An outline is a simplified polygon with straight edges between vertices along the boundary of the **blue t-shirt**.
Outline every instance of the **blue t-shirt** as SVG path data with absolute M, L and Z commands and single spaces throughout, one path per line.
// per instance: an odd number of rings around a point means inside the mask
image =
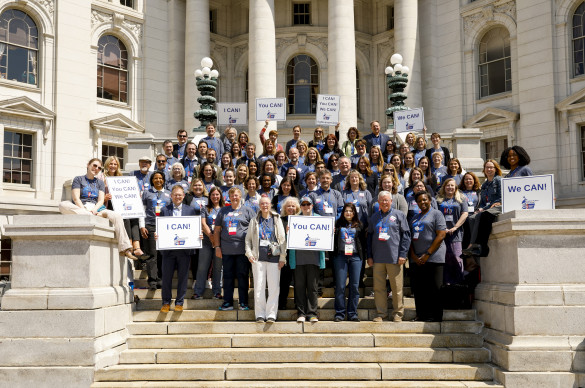
M 72 189 L 80 189 L 80 199 L 83 204 L 90 203 L 96 204 L 99 196 L 100 191 L 105 193 L 105 182 L 97 178 L 89 179 L 85 176 L 78 176 L 74 178 L 72 185 Z

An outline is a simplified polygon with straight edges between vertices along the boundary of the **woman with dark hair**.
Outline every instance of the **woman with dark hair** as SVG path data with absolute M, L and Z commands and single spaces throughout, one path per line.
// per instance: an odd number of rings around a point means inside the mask
M 448 148 L 441 146 L 441 138 L 440 134 L 435 132 L 431 134 L 431 141 L 434 146 L 427 150 L 426 155 L 429 159 L 433 160 L 433 155 L 437 153 L 442 154 L 442 165 L 447 167 L 450 160 L 450 152 Z
M 530 176 L 534 175 L 532 171 L 528 165 L 531 160 L 528 154 L 524 148 L 518 145 L 506 148 L 503 152 L 500 159 L 500 165 L 505 168 L 510 170 L 506 176 L 507 178 L 511 177 Z
M 280 290 L 278 308 L 280 310 L 287 310 L 287 302 L 289 293 L 289 289 L 293 276 L 293 272 L 289 265 L 290 255 L 290 251 L 286 249 L 286 264 L 281 268 L 280 279 Z M 280 214 L 285 232 L 287 232 L 289 215 L 298 215 L 300 212 L 300 206 L 299 199 L 295 197 L 288 197 L 284 202 Z
M 310 141 L 308 145 L 309 148 L 313 147 L 317 149 L 318 153 L 319 152 L 325 147 L 324 140 L 324 133 L 323 128 L 319 127 L 318 127 L 314 129 L 314 133 L 313 140 Z
M 209 192 L 212 187 L 221 187 L 221 180 L 217 179 L 215 167 L 210 163 L 206 162 L 200 167 L 199 174 L 202 180 L 206 190 Z
M 358 217 L 364 228 L 367 228 L 369 213 L 372 203 L 372 194 L 367 190 L 367 186 L 363 178 L 362 174 L 355 170 L 351 170 L 348 175 L 345 182 L 345 187 L 341 193 L 345 203 L 351 203 L 355 205 Z
M 310 194 L 310 193 L 315 191 L 319 189 L 317 175 L 315 172 L 307 172 L 304 176 L 304 180 L 306 188 L 306 189 L 301 190 L 298 197 L 302 197 Z
M 231 168 L 225 171 L 224 180 L 225 184 L 220 187 L 226 205 L 230 204 L 229 190 L 233 187 L 238 187 L 241 193 L 244 193 L 243 185 L 235 185 L 235 170 Z
M 171 195 L 170 191 L 164 189 L 165 181 L 165 174 L 159 171 L 154 171 L 150 178 L 150 187 L 144 190 L 142 197 L 142 201 L 145 209 L 145 218 L 138 218 L 140 233 L 143 239 L 146 258 L 143 258 L 145 264 L 148 277 L 149 290 L 156 290 L 159 285 L 161 280 L 158 271 L 159 266 L 157 262 L 161 262 L 161 270 L 162 268 L 162 255 L 157 251 L 155 235 L 156 227 L 156 217 L 159 216 L 162 210 L 166 205 L 171 203 Z
M 362 263 L 365 257 L 363 249 L 366 243 L 365 238 L 365 229 L 359 219 L 358 213 L 354 203 L 345 203 L 340 217 L 336 223 L 334 246 L 335 257 L 333 261 L 335 281 L 335 314 L 334 321 L 339 322 L 345 320 L 347 311 L 347 317 L 349 321 L 359 321 L 357 310 L 359 298 L 359 282 Z M 346 281 L 349 273 L 349 294 L 346 305 L 345 295 Z
M 244 183 L 248 177 L 248 168 L 246 164 L 243 163 L 236 167 L 236 177 L 234 183 L 237 185 L 244 185 Z
M 378 185 L 378 176 L 371 170 L 369 160 L 367 157 L 364 156 L 359 158 L 356 170 L 362 174 L 367 186 L 368 191 L 373 195 L 375 192 Z
M 476 175 L 472 172 L 468 172 L 463 175 L 459 188 L 460 192 L 466 197 L 468 204 L 468 213 L 473 214 L 477 208 L 479 201 L 479 194 L 481 186 L 479 180 Z
M 266 195 L 272 199 L 276 194 L 276 189 L 273 187 L 275 183 L 276 179 L 274 174 L 264 173 L 259 177 L 260 188 L 257 190 L 259 195 Z
M 233 143 L 230 152 L 233 167 L 235 167 L 238 159 L 242 156 L 242 149 L 239 143 L 235 142 L 237 143 Z
M 257 191 L 259 187 L 259 180 L 255 177 L 248 177 L 244 183 L 244 188 L 246 189 L 247 193 L 244 199 L 244 205 L 252 208 L 255 212 L 259 212 L 259 203 L 261 196 Z
M 289 177 L 292 181 L 294 186 L 297 193 L 299 193 L 301 189 L 303 186 L 300 180 L 299 174 L 300 174 L 296 168 L 292 166 L 291 166 L 287 169 L 285 177 Z M 282 180 L 280 180 L 280 183 L 282 183 Z
M 342 144 L 341 149 L 343 155 L 350 157 L 356 153 L 355 141 L 361 138 L 361 135 L 359 131 L 356 127 L 349 127 L 347 134 L 347 140 Z
M 415 163 L 418 167 L 420 159 L 425 156 L 427 151 L 425 138 L 421 136 L 416 139 L 415 145 L 415 149 L 412 151 L 414 155 Z
M 400 155 L 396 154 L 395 154 L 391 157 L 390 164 L 394 166 L 400 183 L 404 191 L 406 189 L 408 182 L 408 174 L 404 168 L 403 165 Z
M 251 160 L 249 161 L 248 162 L 248 175 L 251 176 L 258 176 L 260 172 L 259 169 L 258 163 L 255 161 Z
M 391 140 L 388 140 L 383 151 L 383 159 L 385 163 L 390 163 L 391 157 L 397 152 L 395 143 Z
M 248 134 L 245 132 L 240 132 L 238 136 L 238 143 L 240 147 L 240 152 L 243 154 L 239 156 L 243 156 L 244 151 L 249 140 Z M 235 156 L 234 157 L 236 160 Z
M 423 174 L 423 179 L 425 183 L 430 185 L 432 181 L 433 177 L 431 170 L 431 162 L 429 158 L 425 156 L 423 156 L 419 161 L 418 166 L 421 170 Z
M 228 152 L 225 152 L 221 157 L 220 162 L 220 166 L 219 166 L 222 172 L 228 169 L 228 168 L 232 168 L 236 165 L 234 163 L 232 154 Z
M 262 165 L 260 171 L 261 176 L 263 173 L 274 174 L 276 179 L 275 186 L 276 187 L 278 187 L 283 177 L 278 173 L 277 162 L 273 159 L 266 159 Z
M 408 205 L 408 209 L 407 218 L 409 221 L 422 212 L 416 200 L 416 195 L 420 192 L 424 192 L 430 194 L 426 191 L 426 187 L 423 181 L 419 180 L 413 182 L 412 190 L 405 198 Z M 438 208 L 435 198 L 431 197 L 431 206 L 434 210 Z
M 410 219 L 411 239 L 411 246 L 409 252 L 411 284 L 415 299 L 416 312 L 418 321 L 441 322 L 443 317 L 443 305 L 440 291 L 443 284 L 443 272 L 445 260 L 446 248 L 444 241 L 446 234 L 446 228 L 445 219 L 442 213 L 431 206 L 432 196 L 424 190 L 416 194 L 415 199 L 420 212 Z
M 405 197 L 413 197 L 413 188 L 414 182 L 421 180 L 425 183 L 425 191 L 426 191 L 433 196 L 434 192 L 431 187 L 426 181 L 422 171 L 419 167 L 414 167 L 411 171 L 409 175 L 409 186 L 405 189 L 404 193 Z
M 334 154 L 329 157 L 329 158 L 327 162 L 327 169 L 331 172 L 332 176 L 338 175 L 340 173 L 339 168 L 338 162 L 339 160 L 339 155 L 335 154 Z
M 334 134 L 328 134 L 325 140 L 325 144 L 323 148 L 320 152 L 320 154 L 324 162 L 327 164 L 330 156 L 337 153 L 338 157 L 343 153 L 339 147 L 338 141 Z
M 474 214 L 469 217 L 470 237 L 470 241 L 469 246 L 462 251 L 464 256 L 488 256 L 489 250 L 487 243 L 492 229 L 492 224 L 501 212 L 501 180 L 502 172 L 498 163 L 492 159 L 488 159 L 484 164 L 483 172 L 486 178 L 481 187 L 480 196 L 480 201 Z
M 195 282 L 195 292 L 192 299 L 201 299 L 204 291 L 204 282 L 207 277 L 208 272 L 203 268 L 209 268 L 210 263 L 212 266 L 212 292 L 215 299 L 222 299 L 221 290 L 221 277 L 222 263 L 220 258 L 215 255 L 215 251 L 213 247 L 213 236 L 215 228 L 215 222 L 220 209 L 224 207 L 223 197 L 221 191 L 218 187 L 212 187 L 208 196 L 209 201 L 207 205 L 203 207 L 201 212 L 202 230 L 204 236 L 203 240 L 202 247 L 199 251 L 199 260 L 196 278 L 201 277 L 203 283 Z M 202 274 L 199 273 L 199 266 L 201 266 Z
M 282 206 L 284 202 L 289 196 L 298 197 L 298 193 L 293 180 L 289 176 L 285 176 L 282 180 L 279 187 L 278 192 L 272 199 L 272 206 L 278 214 L 279 212 L 280 214 Z M 292 169 L 296 171 L 293 167 Z

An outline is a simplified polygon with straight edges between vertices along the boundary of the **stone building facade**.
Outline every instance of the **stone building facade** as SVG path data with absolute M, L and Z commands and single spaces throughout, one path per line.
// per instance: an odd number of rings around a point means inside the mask
M 386 126 L 387 89 L 384 72 L 392 54 L 399 51 L 411 70 L 407 104 L 412 107 L 424 106 L 427 128 L 441 133 L 457 157 L 481 166 L 480 158 L 497 157 L 505 145 L 522 144 L 533 158 L 533 171 L 554 174 L 558 206 L 581 206 L 585 204 L 585 56 L 584 2 L 580 0 L 335 0 L 10 0 L 0 0 L 0 131 L 3 172 L 0 187 L 0 223 L 6 223 L 11 214 L 53 212 L 63 196 L 64 183 L 83 172 L 88 158 L 116 154 L 123 157 L 126 169 L 133 169 L 139 156 L 159 152 L 163 139 L 174 139 L 177 129 L 198 127 L 192 113 L 197 109 L 194 72 L 203 56 L 210 56 L 220 74 L 216 96 L 219 102 L 254 102 L 258 97 L 288 97 L 288 121 L 269 124 L 286 135 L 295 124 L 301 124 L 307 137 L 315 125 L 313 100 L 318 93 L 340 95 L 342 103 L 341 127 L 356 126 L 367 134 L 370 121 L 379 120 Z M 255 136 L 263 123 L 250 120 L 248 131 Z M 253 103 L 249 107 L 249 117 L 254 117 Z

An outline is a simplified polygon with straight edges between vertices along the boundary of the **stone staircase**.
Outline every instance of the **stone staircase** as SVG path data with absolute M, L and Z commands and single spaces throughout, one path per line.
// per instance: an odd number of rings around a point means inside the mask
M 475 310 L 445 311 L 443 323 L 415 322 L 370 322 L 375 313 L 374 298 L 363 298 L 371 291 L 371 276 L 366 281 L 358 307 L 360 322 L 333 322 L 333 288 L 325 288 L 323 297 L 319 299 L 320 321 L 316 323 L 296 323 L 292 288 L 289 294 L 287 309 L 279 311 L 277 323 L 254 323 L 253 296 L 250 290 L 251 311 L 218 311 L 221 300 L 211 299 L 211 291 L 206 289 L 205 300 L 185 300 L 185 312 L 160 314 L 161 299 L 160 290 L 135 289 L 135 294 L 140 297 L 134 313 L 134 322 L 128 325 L 127 349 L 121 353 L 119 364 L 96 371 L 93 387 L 140 387 L 144 386 L 187 387 L 496 387 L 503 387 L 493 383 L 494 373 L 489 351 L 483 347 L 482 323 L 477 321 Z M 405 297 L 405 320 L 414 318 L 414 299 Z M 135 271 L 135 287 L 146 287 L 145 273 Z M 405 287 L 405 294 L 410 295 L 409 287 Z

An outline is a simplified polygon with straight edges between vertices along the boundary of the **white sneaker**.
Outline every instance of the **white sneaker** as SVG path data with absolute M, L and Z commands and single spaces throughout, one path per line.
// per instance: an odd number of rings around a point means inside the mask
M 206 285 L 206 287 L 204 288 L 208 289 L 212 289 L 212 284 L 211 280 L 207 280 Z
M 300 316 L 297 318 L 297 322 L 302 323 L 300 322 L 305 322 L 306 320 L 305 316 Z

